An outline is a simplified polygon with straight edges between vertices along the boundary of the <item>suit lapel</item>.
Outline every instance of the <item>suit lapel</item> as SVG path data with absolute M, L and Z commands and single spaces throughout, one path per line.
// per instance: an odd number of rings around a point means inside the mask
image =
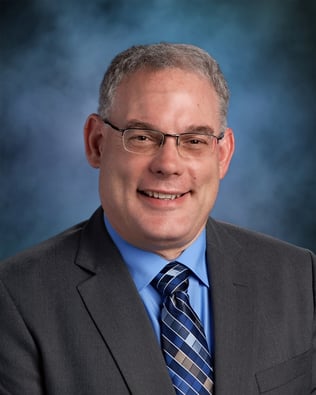
M 76 263 L 86 270 L 91 271 L 92 276 L 78 287 L 79 292 L 90 315 L 104 340 L 132 394 L 143 395 L 149 395 L 174 394 L 173 387 L 165 366 L 164 360 L 150 322 L 142 302 L 126 267 L 106 231 L 103 223 L 102 212 L 100 209 L 89 222 L 84 232 Z
M 131 393 L 139 395 L 173 395 L 174 391 L 159 346 L 142 302 L 126 267 L 105 229 L 103 222 L 103 213 L 100 208 L 89 222 L 84 230 L 77 257 L 76 264 L 91 273 L 91 278 L 78 285 L 78 290 L 87 308 L 87 312 L 93 320 L 116 363 Z M 213 311 L 215 354 L 215 386 L 217 395 L 232 393 L 249 393 L 248 388 L 249 373 L 252 364 L 253 314 L 253 298 L 251 293 L 250 280 L 251 270 L 242 259 L 241 247 L 222 225 L 210 220 L 207 227 L 207 254 L 211 284 L 211 294 Z M 242 363 L 239 362 L 242 354 Z
M 249 373 L 252 369 L 253 329 L 253 297 L 251 293 L 250 280 L 251 270 L 247 267 L 247 263 L 242 261 L 241 247 L 227 231 L 224 226 L 210 219 L 207 229 L 207 254 L 211 284 L 211 294 L 213 310 L 215 357 L 215 382 L 216 394 L 225 394 L 232 393 L 249 394 Z M 242 355 L 242 364 L 240 357 Z

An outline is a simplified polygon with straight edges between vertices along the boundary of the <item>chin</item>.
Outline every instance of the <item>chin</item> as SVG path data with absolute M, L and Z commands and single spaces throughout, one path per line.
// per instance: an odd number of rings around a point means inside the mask
M 173 232 L 171 231 L 159 232 L 148 232 L 144 235 L 144 239 L 146 242 L 146 248 L 152 248 L 156 250 L 158 249 L 175 248 L 181 248 L 187 245 L 191 241 L 188 238 L 188 232 L 181 232 L 181 234 Z

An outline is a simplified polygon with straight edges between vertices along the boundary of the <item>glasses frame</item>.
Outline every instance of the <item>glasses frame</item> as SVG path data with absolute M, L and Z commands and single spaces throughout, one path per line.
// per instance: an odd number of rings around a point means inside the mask
M 124 142 L 124 133 L 128 130 L 146 130 L 154 132 L 159 133 L 162 135 L 162 140 L 157 150 L 157 152 L 158 152 L 160 148 L 164 145 L 166 137 L 171 137 L 176 139 L 176 144 L 179 148 L 180 144 L 179 138 L 182 136 L 194 134 L 192 135 L 199 135 L 211 137 L 216 139 L 217 144 L 224 138 L 225 134 L 224 132 L 221 132 L 218 136 L 212 133 L 198 132 L 191 132 L 179 134 L 175 134 L 165 133 L 161 131 L 153 129 L 142 127 L 134 127 L 120 128 L 115 125 L 106 118 L 102 119 L 102 120 L 105 124 L 109 126 L 114 130 L 121 133 L 121 137 L 122 135 L 124 149 L 129 152 L 137 154 L 142 154 L 128 149 L 127 148 Z

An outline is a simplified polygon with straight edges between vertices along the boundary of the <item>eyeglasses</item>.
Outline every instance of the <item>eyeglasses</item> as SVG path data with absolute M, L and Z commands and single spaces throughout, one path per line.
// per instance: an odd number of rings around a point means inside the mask
M 169 137 L 175 138 L 178 151 L 181 156 L 186 158 L 191 157 L 199 157 L 204 155 L 208 155 L 213 153 L 218 142 L 224 138 L 224 131 L 218 136 L 211 133 L 201 132 L 193 132 L 178 134 L 174 134 L 164 133 L 160 131 L 148 129 L 140 127 L 119 128 L 106 119 L 102 119 L 104 123 L 122 134 L 123 145 L 126 151 L 137 154 L 150 155 L 155 155 L 164 144 L 166 138 Z

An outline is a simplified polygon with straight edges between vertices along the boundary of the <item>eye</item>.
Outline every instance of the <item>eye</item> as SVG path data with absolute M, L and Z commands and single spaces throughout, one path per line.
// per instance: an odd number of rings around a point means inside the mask
M 131 136 L 131 140 L 132 139 L 139 141 L 144 141 L 148 140 L 148 136 L 139 134 L 135 134 L 137 135 Z
M 189 134 L 185 135 L 182 135 L 181 138 L 182 144 L 186 145 L 187 146 L 191 146 L 208 145 L 209 143 L 209 137 L 208 135 L 198 134 Z
M 192 139 L 188 142 L 191 144 L 197 145 L 198 144 L 202 144 L 206 142 L 201 139 L 197 139 L 195 138 L 193 139 Z
M 126 135 L 125 137 L 127 140 L 129 144 L 159 144 L 160 142 L 160 136 L 156 133 L 154 131 L 142 129 L 129 129 L 126 131 Z

